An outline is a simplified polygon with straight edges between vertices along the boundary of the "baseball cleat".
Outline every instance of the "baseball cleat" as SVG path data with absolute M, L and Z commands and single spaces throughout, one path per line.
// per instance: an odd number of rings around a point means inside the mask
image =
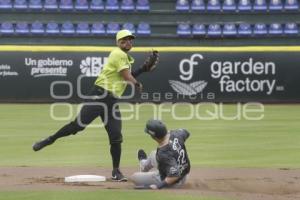
M 55 142 L 49 137 L 47 138 L 35 143 L 32 148 L 33 148 L 34 151 L 38 151 L 45 147 L 45 146 L 50 145 Z
M 112 172 L 112 181 L 123 182 L 127 182 L 127 179 L 122 173 L 119 169 L 114 169 Z
M 143 149 L 139 149 L 138 152 L 138 159 L 139 161 L 147 159 L 147 155 Z

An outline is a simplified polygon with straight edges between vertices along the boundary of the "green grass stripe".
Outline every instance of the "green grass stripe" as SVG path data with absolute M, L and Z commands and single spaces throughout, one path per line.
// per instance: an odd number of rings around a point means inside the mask
M 37 191 L 28 192 L 30 191 L 22 192 L 0 192 L 0 200 L 15 200 L 19 199 L 26 200 L 96 200 L 103 199 L 107 200 L 111 199 L 116 200 L 176 200 L 226 200 L 221 198 L 194 196 L 184 194 L 180 194 L 176 193 L 175 195 L 170 192 L 152 191 L 132 191 L 108 190 L 110 191 L 104 190 L 100 191 L 91 191 L 87 192 L 73 191 L 43 191 L 35 192 Z
M 162 118 L 170 129 L 185 128 L 191 132 L 191 136 L 186 144 L 193 167 L 252 167 L 275 168 L 283 167 L 300 168 L 300 105 L 265 105 L 264 118 L 258 121 L 244 120 L 224 120 L 220 119 L 212 120 L 199 120 L 195 118 L 188 120 L 174 120 L 169 112 L 163 113 Z M 54 144 L 38 152 L 34 152 L 31 147 L 34 142 L 55 132 L 70 120 L 56 121 L 50 118 L 50 104 L 0 104 L 0 166 L 102 166 L 111 167 L 111 161 L 107 132 L 102 128 L 88 128 L 75 136 L 66 137 L 59 140 Z M 148 152 L 156 148 L 156 143 L 143 132 L 145 123 L 148 119 L 153 117 L 153 110 L 149 107 L 142 107 L 138 119 L 123 120 L 123 134 L 124 138 L 121 166 L 137 166 L 136 152 L 139 148 L 143 148 Z M 228 116 L 232 116 L 236 111 L 236 105 L 225 105 L 223 111 Z M 59 116 L 66 116 L 67 109 L 61 108 L 54 112 Z M 178 113 L 184 114 L 186 110 L 185 106 L 179 107 Z M 99 124 L 100 119 L 96 119 L 92 125 Z M 125 117 L 129 114 L 123 112 L 121 116 Z M 77 105 L 73 105 L 75 114 Z

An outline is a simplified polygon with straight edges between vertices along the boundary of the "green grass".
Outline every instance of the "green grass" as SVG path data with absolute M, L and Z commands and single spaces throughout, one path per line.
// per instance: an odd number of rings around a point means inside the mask
M 190 120 L 173 120 L 170 112 L 162 112 L 162 118 L 170 129 L 185 128 L 191 132 L 191 136 L 186 145 L 188 149 L 193 167 L 255 167 L 276 168 L 283 167 L 300 168 L 300 159 L 299 155 L 300 149 L 300 105 L 265 105 L 264 118 L 258 121 L 244 120 L 224 120 L 220 119 L 212 120 L 199 120 L 195 118 Z M 0 117 L 1 121 L 0 134 L 0 166 L 111 166 L 107 134 L 103 128 L 88 128 L 75 136 L 66 137 L 39 152 L 33 152 L 31 147 L 34 142 L 53 133 L 69 121 L 55 121 L 49 116 L 50 104 L 0 104 Z M 144 106 L 139 109 L 139 119 L 123 120 L 123 133 L 124 139 L 121 166 L 136 166 L 136 151 L 140 148 L 150 151 L 157 146 L 143 131 L 145 122 L 153 116 L 153 110 L 148 106 Z M 224 110 L 224 115 L 231 116 L 236 112 L 236 105 L 225 105 Z M 187 105 L 183 105 L 176 109 L 178 115 L 187 116 Z M 61 107 L 55 110 L 55 116 L 67 116 L 67 109 Z M 123 112 L 123 118 L 130 117 L 130 113 Z M 96 119 L 93 124 L 98 126 L 100 119 Z M 212 111 L 211 107 L 203 107 L 201 111 L 208 109 Z M 164 105 L 164 109 L 171 109 L 170 105 Z M 74 114 L 78 105 L 73 105 Z M 121 108 L 128 109 L 124 104 Z
M 0 200 L 14 200 L 18 199 L 27 200 L 38 200 L 42 199 L 53 200 L 87 200 L 102 199 L 125 200 L 184 200 L 221 200 L 220 198 L 204 197 L 198 197 L 187 195 L 172 195 L 169 193 L 163 193 L 160 191 L 134 191 L 136 192 L 130 191 L 113 191 L 111 190 L 107 191 L 101 190 L 103 191 L 91 191 L 87 192 L 69 191 L 55 191 L 49 192 L 51 191 L 33 192 L 14 192 L 16 193 L 8 192 L 1 192 Z

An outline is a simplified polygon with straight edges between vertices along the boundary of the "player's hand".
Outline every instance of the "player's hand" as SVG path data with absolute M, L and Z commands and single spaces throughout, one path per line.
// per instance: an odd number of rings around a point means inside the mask
M 136 82 L 138 83 L 135 83 L 135 87 L 138 92 L 141 93 L 143 90 L 143 86 L 140 82 Z
M 149 186 L 151 188 L 149 189 L 157 190 L 158 189 L 157 185 L 153 184 Z

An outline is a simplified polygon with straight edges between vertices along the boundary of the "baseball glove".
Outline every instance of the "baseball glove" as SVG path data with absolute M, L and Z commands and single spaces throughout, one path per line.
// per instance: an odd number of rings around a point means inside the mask
M 158 51 L 155 50 L 154 49 L 146 59 L 142 67 L 143 71 L 145 72 L 149 72 L 155 69 L 156 66 L 159 60 L 159 55 Z

